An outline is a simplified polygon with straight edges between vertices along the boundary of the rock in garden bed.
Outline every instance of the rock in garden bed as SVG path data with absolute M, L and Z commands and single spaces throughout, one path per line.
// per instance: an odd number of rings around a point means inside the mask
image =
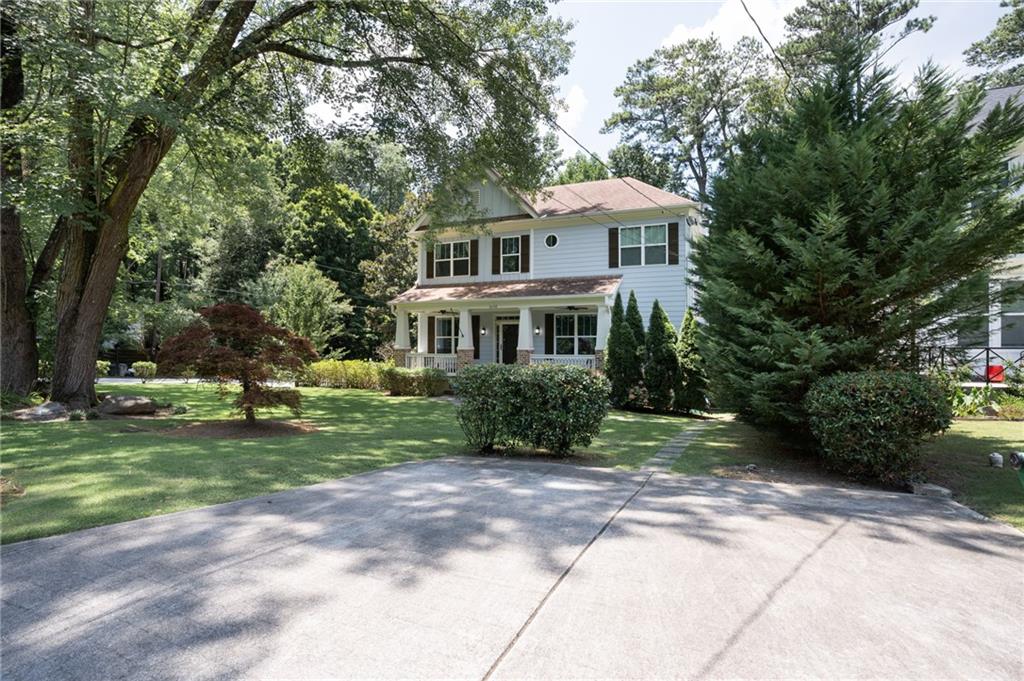
M 153 415 L 164 406 L 147 397 L 127 395 L 113 395 L 107 397 L 99 403 L 98 410 L 101 415 Z
M 61 403 L 48 401 L 36 406 L 21 409 L 11 412 L 8 416 L 10 419 L 18 421 L 39 422 L 63 420 L 67 420 L 69 415 L 67 408 Z

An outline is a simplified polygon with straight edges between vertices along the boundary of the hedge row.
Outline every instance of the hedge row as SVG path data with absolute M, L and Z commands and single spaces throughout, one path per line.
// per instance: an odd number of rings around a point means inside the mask
M 476 365 L 464 369 L 453 381 L 454 390 L 460 401 L 457 410 L 457 417 L 470 445 L 480 451 L 491 451 L 496 447 L 513 448 L 525 445 L 563 455 L 570 453 L 577 447 L 587 446 L 598 433 L 602 421 L 607 413 L 610 385 L 606 378 L 580 367 L 549 365 Z
M 385 363 L 360 360 L 341 360 L 327 359 L 311 363 L 307 368 L 304 383 L 319 387 L 381 390 L 385 388 L 383 372 L 389 365 Z

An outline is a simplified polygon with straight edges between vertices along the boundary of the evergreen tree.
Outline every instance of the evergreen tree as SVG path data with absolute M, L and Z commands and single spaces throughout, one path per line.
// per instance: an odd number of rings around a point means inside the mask
M 635 336 L 626 322 L 621 298 L 621 294 L 617 293 L 612 311 L 611 321 L 604 362 L 604 371 L 612 387 L 610 399 L 614 407 L 623 407 L 629 405 L 641 381 L 641 368 L 638 361 L 637 346 Z
M 703 363 L 697 346 L 698 326 L 696 318 L 691 309 L 687 309 L 677 339 L 676 352 L 679 369 L 678 378 L 674 393 L 673 408 L 679 411 L 692 412 L 704 410 L 707 406 L 706 387 L 707 382 L 704 373 Z
M 753 130 L 714 185 L 710 201 L 709 236 L 696 244 L 696 265 L 699 311 L 705 322 L 702 347 L 716 400 L 751 421 L 782 427 L 803 427 L 806 419 L 800 403 L 813 381 L 835 372 L 911 365 L 916 346 L 936 341 L 957 328 L 959 320 L 977 304 L 970 292 L 1009 253 L 1018 252 L 1024 240 L 1024 200 L 1012 196 L 1024 183 L 1024 173 L 1006 168 L 1004 159 L 1024 137 L 1024 107 L 1013 103 L 996 107 L 978 122 L 984 94 L 979 87 L 955 83 L 934 66 L 921 70 L 912 89 L 897 88 L 889 71 L 872 70 L 860 55 L 835 65 L 825 77 L 793 93 L 792 109 L 783 113 L 777 125 Z
M 635 294 L 635 292 L 631 290 L 625 312 L 625 321 L 627 325 L 633 332 L 638 350 L 638 356 L 642 359 L 645 354 L 646 335 L 643 321 Z
M 646 389 L 648 402 L 652 408 L 661 411 L 668 410 L 673 404 L 673 390 L 678 381 L 679 369 L 676 347 L 677 338 L 672 324 L 659 302 L 655 299 L 651 312 L 646 343 L 646 360 L 644 364 L 644 385 Z

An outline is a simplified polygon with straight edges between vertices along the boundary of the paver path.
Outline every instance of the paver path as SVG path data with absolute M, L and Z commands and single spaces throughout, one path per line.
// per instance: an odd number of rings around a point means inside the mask
M 701 432 L 707 425 L 709 421 L 694 421 L 665 444 L 652 458 L 647 461 L 641 471 L 658 471 L 665 472 L 670 471 L 673 465 L 685 451 L 688 446 Z
M 589 469 L 549 463 L 457 459 L 410 464 L 274 495 L 2 547 L 2 679 L 425 678 L 955 678 L 1022 679 L 1019 615 L 1024 609 L 1024 535 L 1002 525 L 976 520 L 954 503 L 905 495 Z

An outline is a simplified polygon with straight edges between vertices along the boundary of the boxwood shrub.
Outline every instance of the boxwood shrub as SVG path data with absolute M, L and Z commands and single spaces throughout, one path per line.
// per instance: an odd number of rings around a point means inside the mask
M 913 373 L 890 371 L 864 371 L 837 374 L 817 381 L 805 397 L 804 404 L 808 414 L 810 429 L 827 464 L 834 469 L 859 477 L 868 477 L 891 483 L 904 480 L 918 468 L 920 446 L 925 439 L 946 429 L 951 423 L 951 410 L 940 385 L 930 378 Z
M 491 451 L 496 446 L 511 448 L 526 446 L 565 455 L 582 446 L 587 446 L 598 433 L 602 422 L 607 413 L 610 386 L 606 378 L 580 367 L 545 365 L 530 366 L 510 365 L 476 365 L 464 369 L 453 381 L 454 390 L 460 401 L 457 410 L 457 417 L 470 445 L 479 451 Z
M 439 369 L 409 369 L 392 366 L 386 366 L 382 372 L 383 382 L 390 394 L 396 396 L 438 396 L 444 394 L 450 387 L 447 375 Z
M 157 371 L 157 366 L 155 363 L 147 361 L 137 361 L 132 364 L 132 369 L 135 377 L 140 378 L 144 384 L 148 379 L 155 378 Z

